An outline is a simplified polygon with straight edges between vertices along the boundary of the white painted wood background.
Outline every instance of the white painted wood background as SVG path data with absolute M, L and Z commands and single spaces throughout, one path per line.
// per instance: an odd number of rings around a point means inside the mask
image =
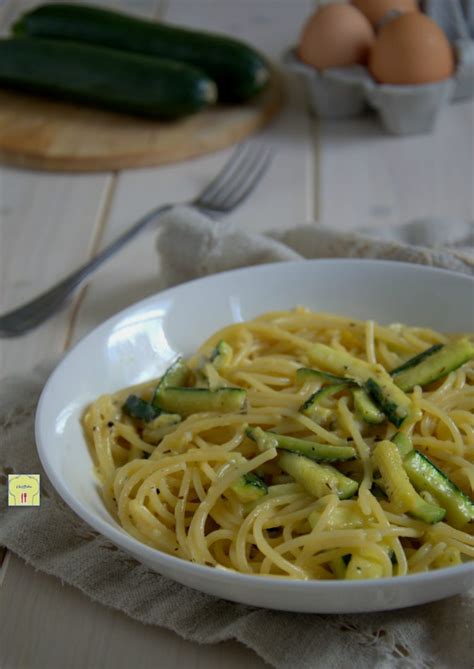
M 385 135 L 373 117 L 321 124 L 309 118 L 299 81 L 289 81 L 287 107 L 267 133 L 277 152 L 267 177 L 250 200 L 230 217 L 228 224 L 259 231 L 315 221 L 346 230 L 362 225 L 395 225 L 414 218 L 433 216 L 474 220 L 474 107 L 470 101 L 453 105 L 443 113 L 433 134 L 401 139 Z M 182 200 L 197 193 L 228 157 L 229 150 L 174 166 L 90 175 L 52 174 L 0 167 L 0 312 L 12 307 L 44 289 L 100 248 L 157 203 Z M 7 555 L 0 570 L 0 669 L 115 669 L 243 667 L 250 669 L 267 666 L 253 652 L 234 642 L 209 647 L 188 643 L 166 630 L 143 626 L 90 600 L 55 579 L 33 571 L 13 555 Z M 41 360 L 57 358 L 86 333 L 110 315 L 159 289 L 159 268 L 154 250 L 155 234 L 148 231 L 102 269 L 67 309 L 32 334 L 16 340 L 0 341 L 0 374 L 26 373 Z M 301 25 L 315 5 L 311 0 L 104 0 L 101 4 L 194 27 L 227 32 L 249 40 L 277 61 L 286 47 L 296 41 Z M 0 1 L 0 30 L 5 34 L 16 14 L 37 1 Z

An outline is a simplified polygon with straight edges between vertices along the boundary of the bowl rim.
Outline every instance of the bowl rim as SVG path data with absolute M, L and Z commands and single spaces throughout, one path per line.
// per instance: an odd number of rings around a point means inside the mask
M 383 268 L 397 266 L 401 271 L 408 270 L 460 279 L 472 284 L 474 290 L 474 277 L 451 270 L 399 261 L 357 258 L 325 258 L 275 262 L 230 270 L 199 278 L 165 289 L 132 304 L 103 321 L 84 336 L 64 355 L 49 377 L 41 393 L 36 410 L 34 427 L 36 446 L 40 461 L 49 480 L 57 492 L 73 512 L 91 527 L 116 545 L 135 557 L 139 556 L 157 563 L 163 563 L 173 571 L 188 571 L 197 577 L 224 576 L 234 586 L 242 585 L 270 589 L 290 587 L 296 591 L 302 590 L 341 591 L 350 590 L 354 592 L 382 587 L 391 589 L 409 585 L 426 585 L 441 578 L 460 577 L 474 571 L 474 560 L 463 564 L 431 571 L 376 579 L 363 579 L 351 581 L 339 580 L 328 581 L 315 579 L 299 580 L 287 577 L 241 573 L 224 567 L 212 567 L 191 562 L 164 552 L 140 542 L 118 525 L 116 520 L 110 515 L 110 522 L 104 520 L 73 495 L 50 461 L 46 442 L 43 438 L 43 407 L 56 380 L 70 356 L 94 337 L 108 330 L 131 311 L 151 305 L 157 299 L 165 298 L 171 293 L 186 291 L 191 285 L 208 283 L 225 276 L 238 276 L 245 272 L 265 273 L 278 266 L 294 267 L 301 264 L 354 266 L 366 264 Z M 93 472 L 91 461 L 91 477 Z

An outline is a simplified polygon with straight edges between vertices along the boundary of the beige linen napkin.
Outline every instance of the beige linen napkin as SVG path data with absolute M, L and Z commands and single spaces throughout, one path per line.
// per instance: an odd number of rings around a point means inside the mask
M 355 232 L 343 232 L 315 224 L 300 225 L 283 232 L 269 232 L 263 235 L 243 231 L 233 226 L 229 227 L 225 221 L 216 223 L 195 210 L 185 207 L 177 207 L 165 216 L 158 242 L 161 275 L 164 285 L 173 285 L 199 277 L 240 267 L 280 261 L 315 258 L 367 258 L 393 260 L 423 264 L 474 275 L 474 224 L 461 221 L 446 221 L 442 219 L 429 219 L 410 222 L 400 226 L 388 228 L 362 228 Z
M 471 628 L 474 617 L 474 592 L 431 604 L 393 612 L 352 615 L 308 615 L 265 610 L 220 600 L 178 584 L 155 573 L 115 547 L 80 520 L 55 493 L 39 463 L 34 442 L 34 416 L 37 400 L 51 367 L 45 367 L 23 378 L 2 381 L 0 392 L 0 542 L 34 567 L 78 588 L 91 599 L 121 611 L 139 621 L 173 630 L 183 638 L 201 643 L 215 643 L 228 639 L 236 639 L 253 649 L 271 665 L 280 669 L 338 669 L 349 666 L 353 669 L 449 669 L 471 669 L 474 650 Z M 469 256 L 446 250 L 415 249 L 393 241 L 371 241 L 366 238 L 335 233 L 316 226 L 306 226 L 278 235 L 249 235 L 210 221 L 194 212 L 179 209 L 164 222 L 158 245 L 164 282 L 169 284 L 237 266 L 304 257 L 362 256 L 419 262 L 474 274 L 474 262 Z M 7 477 L 8 473 L 41 473 L 41 507 L 7 508 Z

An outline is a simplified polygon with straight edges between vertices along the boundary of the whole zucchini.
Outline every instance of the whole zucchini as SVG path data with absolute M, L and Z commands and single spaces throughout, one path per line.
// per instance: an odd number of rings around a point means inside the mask
M 87 103 L 133 114 L 170 120 L 194 113 L 216 99 L 215 84 L 201 71 L 183 64 L 141 56 L 137 54 L 123 53 L 111 49 L 55 40 L 32 39 L 23 37 L 0 40 L 0 85 L 38 94 L 42 94 L 76 102 Z
M 190 30 L 136 18 L 120 13 L 88 5 L 46 4 L 24 14 L 14 26 L 14 34 L 53 39 L 70 40 L 95 44 L 124 51 L 136 52 L 155 57 L 168 59 L 193 65 L 201 69 L 217 84 L 220 100 L 226 102 L 239 102 L 247 100 L 263 89 L 269 77 L 269 70 L 264 58 L 253 49 L 240 41 L 223 36 Z

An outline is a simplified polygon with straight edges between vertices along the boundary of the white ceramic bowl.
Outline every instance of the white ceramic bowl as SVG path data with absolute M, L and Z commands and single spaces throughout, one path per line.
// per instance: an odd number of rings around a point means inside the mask
M 273 264 L 229 272 L 188 283 L 148 298 L 114 316 L 83 339 L 64 359 L 51 376 L 40 399 L 36 421 L 36 437 L 40 458 L 52 483 L 69 506 L 93 528 L 152 569 L 179 582 L 210 594 L 251 605 L 292 611 L 337 613 L 371 611 L 399 608 L 436 600 L 465 591 L 473 583 L 474 563 L 411 576 L 370 581 L 299 582 L 278 578 L 250 576 L 192 564 L 143 545 L 123 531 L 105 509 L 93 474 L 92 463 L 80 425 L 80 418 L 86 405 L 98 396 L 160 375 L 177 353 L 190 354 L 212 332 L 229 323 L 248 319 L 266 311 L 304 305 L 311 308 L 365 319 L 372 318 L 384 323 L 397 322 L 431 327 L 445 331 L 474 331 L 474 281 L 468 277 L 440 270 L 394 262 L 351 260 L 318 260 Z

